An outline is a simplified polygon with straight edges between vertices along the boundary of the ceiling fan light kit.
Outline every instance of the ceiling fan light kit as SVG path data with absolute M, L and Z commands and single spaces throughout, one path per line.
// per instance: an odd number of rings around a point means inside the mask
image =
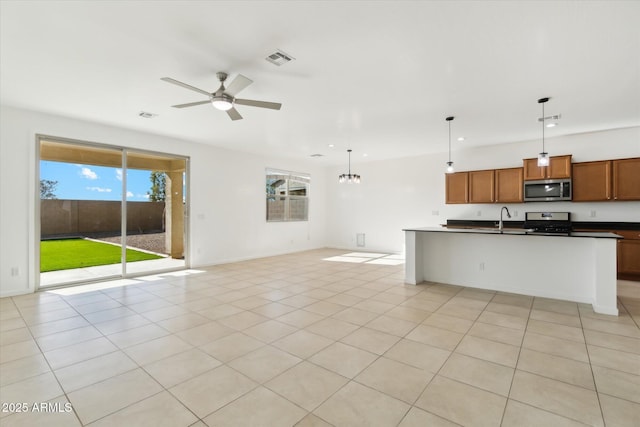
M 217 109 L 222 111 L 226 111 L 232 108 L 233 108 L 233 100 L 228 98 L 223 95 L 221 96 L 214 96 L 211 98 L 211 102 L 213 106 Z
M 348 148 L 347 153 L 348 151 L 348 174 L 343 174 L 339 175 L 338 183 L 352 183 L 359 184 L 360 182 L 360 175 L 356 174 L 352 174 L 350 168 L 350 158 L 352 150 Z
M 162 80 L 202 94 L 209 98 L 204 101 L 199 101 L 183 104 L 173 105 L 174 108 L 184 108 L 211 103 L 216 110 L 226 111 L 231 120 L 239 120 L 243 118 L 235 108 L 235 105 L 243 105 L 276 110 L 280 110 L 282 104 L 278 103 L 236 98 L 237 94 L 251 84 L 253 81 L 240 74 L 225 88 L 224 83 L 229 75 L 224 72 L 219 72 L 215 74 L 220 82 L 220 86 L 215 92 L 211 93 L 171 78 L 167 77 L 160 78 Z

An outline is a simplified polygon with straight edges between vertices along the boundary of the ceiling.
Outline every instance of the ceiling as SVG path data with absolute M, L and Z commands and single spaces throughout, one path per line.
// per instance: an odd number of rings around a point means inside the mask
M 344 164 L 347 148 L 353 148 L 353 163 L 447 151 L 448 136 L 446 116 L 452 115 L 452 150 L 539 139 L 541 108 L 536 99 L 548 96 L 545 115 L 561 114 L 560 126 L 546 131 L 548 137 L 640 125 L 640 1 L 623 1 L 143 1 L 28 2 L 0 1 L 0 103 L 7 105 L 123 127 L 253 153 L 308 159 L 311 154 L 324 154 L 314 160 L 323 165 Z M 202 95 L 159 80 L 167 76 L 213 92 L 219 86 L 215 72 L 228 71 L 231 80 L 239 73 L 255 81 L 238 97 L 283 103 L 280 112 L 240 105 L 236 108 L 245 118 L 235 122 L 209 104 L 178 110 L 170 105 L 204 100 Z M 279 48 L 296 59 L 278 68 L 264 59 Z M 158 115 L 150 119 L 139 117 L 140 110 Z

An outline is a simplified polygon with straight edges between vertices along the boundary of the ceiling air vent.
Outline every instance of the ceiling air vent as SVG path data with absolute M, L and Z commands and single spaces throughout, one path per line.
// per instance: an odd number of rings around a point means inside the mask
M 280 66 L 291 61 L 295 59 L 290 55 L 280 50 L 276 50 L 274 53 L 266 57 L 265 59 L 269 62 L 278 66 Z
M 559 121 L 561 118 L 561 114 L 556 114 L 558 115 L 553 115 L 549 116 L 541 117 L 538 118 L 538 122 L 543 122 L 545 123 L 545 127 L 550 128 L 557 126 Z
M 538 118 L 538 122 L 553 120 L 558 120 L 562 118 L 561 114 L 556 114 L 558 115 L 552 115 Z
M 157 114 L 152 113 L 144 111 L 141 111 L 137 114 L 141 117 L 146 118 L 152 118 L 157 116 Z

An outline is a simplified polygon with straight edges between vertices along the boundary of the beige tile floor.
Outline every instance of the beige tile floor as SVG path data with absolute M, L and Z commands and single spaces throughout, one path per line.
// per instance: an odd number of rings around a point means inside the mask
M 403 426 L 581 426 L 640 426 L 640 283 L 619 281 L 619 317 L 596 315 L 588 305 L 431 283 L 404 286 L 402 261 L 376 254 L 372 264 L 364 253 L 349 258 L 341 251 L 325 249 L 187 271 L 0 299 L 0 425 L 5 426 Z

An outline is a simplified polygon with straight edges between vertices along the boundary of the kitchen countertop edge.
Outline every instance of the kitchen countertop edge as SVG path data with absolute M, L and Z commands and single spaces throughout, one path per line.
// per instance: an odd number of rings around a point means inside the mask
M 498 229 L 490 228 L 473 228 L 429 227 L 417 227 L 415 228 L 406 228 L 402 231 L 427 232 L 434 232 L 457 233 L 494 235 L 525 236 L 542 237 L 540 236 L 559 237 L 596 238 L 608 238 L 621 239 L 623 236 L 608 232 L 581 232 L 559 233 L 532 232 L 521 229 L 505 228 L 502 233 Z

